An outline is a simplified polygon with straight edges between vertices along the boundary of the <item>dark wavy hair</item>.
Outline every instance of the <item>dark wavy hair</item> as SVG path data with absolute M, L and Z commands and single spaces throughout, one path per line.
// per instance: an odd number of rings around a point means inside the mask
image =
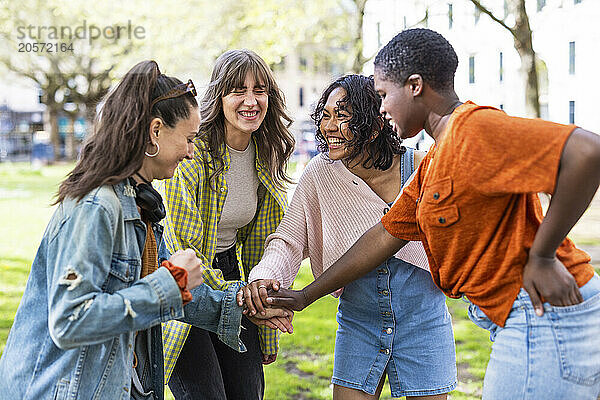
M 347 94 L 338 102 L 338 106 L 351 109 L 351 118 L 343 123 L 348 124 L 348 129 L 353 133 L 353 138 L 345 144 L 350 154 L 343 160 L 349 164 L 358 158 L 357 164 L 361 162 L 364 168 L 375 168 L 381 170 L 386 170 L 390 168 L 393 162 L 394 155 L 404 153 L 405 149 L 401 144 L 400 140 L 389 124 L 379 112 L 381 100 L 375 91 L 372 77 L 351 74 L 340 77 L 326 88 L 320 98 L 311 117 L 316 126 L 316 137 L 318 150 L 326 157 L 329 148 L 327 141 L 320 129 L 324 107 L 330 95 L 336 88 L 340 87 L 344 89 Z
M 458 58 L 451 44 L 440 34 L 432 30 L 421 28 L 404 30 L 398 34 L 380 50 L 374 61 L 375 69 L 382 74 L 384 78 L 403 86 L 411 74 L 419 74 L 432 89 L 442 92 L 454 89 L 454 77 L 458 64 Z
M 257 131 L 253 132 L 252 136 L 256 141 L 256 149 L 259 158 L 270 174 L 275 184 L 282 187 L 285 182 L 291 183 L 291 179 L 287 174 L 287 163 L 294 150 L 295 142 L 294 137 L 289 130 L 292 120 L 287 113 L 283 94 L 279 88 L 270 69 L 261 57 L 252 51 L 243 49 L 226 51 L 216 61 L 208 88 L 200 104 L 200 112 L 202 119 L 200 127 L 200 135 L 196 142 L 202 150 L 209 153 L 212 158 L 213 167 L 214 171 L 209 175 L 210 186 L 213 190 L 217 190 L 214 183 L 216 178 L 224 169 L 225 118 L 223 110 L 222 98 L 237 88 L 243 87 L 247 73 L 252 73 L 256 81 L 262 82 L 266 87 L 268 95 L 268 105 L 265 118 Z
M 191 108 L 199 106 L 195 98 L 190 92 L 181 96 L 159 101 L 151 108 L 152 101 L 182 83 L 179 79 L 161 74 L 158 65 L 155 61 L 142 61 L 129 70 L 116 87 L 105 96 L 103 106 L 95 119 L 93 132 L 85 141 L 77 164 L 60 185 L 55 203 L 60 203 L 68 196 L 79 200 L 96 187 L 108 184 L 115 184 L 132 175 L 142 167 L 146 145 L 150 143 L 149 130 L 152 119 L 158 117 L 169 127 L 174 127 L 179 120 L 189 118 Z

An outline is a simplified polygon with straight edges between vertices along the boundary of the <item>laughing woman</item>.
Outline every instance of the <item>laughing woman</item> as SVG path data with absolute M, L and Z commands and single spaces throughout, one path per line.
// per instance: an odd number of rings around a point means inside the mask
M 266 63 L 251 50 L 233 50 L 225 53 L 217 59 L 207 91 L 201 103 L 200 138 L 195 141 L 195 157 L 181 163 L 173 178 L 165 182 L 164 189 L 167 208 L 165 239 L 169 252 L 189 247 L 194 249 L 205 268 L 204 281 L 213 288 L 223 290 L 246 279 L 251 269 L 261 260 L 265 238 L 274 231 L 281 219 L 287 203 L 284 186 L 289 180 L 286 174 L 287 161 L 293 150 L 294 140 L 288 129 L 291 120 L 286 113 L 282 95 Z M 264 391 L 263 364 L 274 362 L 277 352 L 277 332 L 265 327 L 257 328 L 244 316 L 241 338 L 248 350 L 240 354 L 221 344 L 215 335 L 207 331 L 179 323 L 165 324 L 166 372 L 171 390 L 177 399 L 197 398 L 234 399 L 262 399 Z
M 251 315 L 260 306 L 269 286 L 275 278 L 285 288 L 290 287 L 304 258 L 309 257 L 313 274 L 317 278 L 363 234 L 386 213 L 413 171 L 422 155 L 402 146 L 389 124 L 385 122 L 379 112 L 381 101 L 375 92 L 372 79 L 358 75 L 347 75 L 333 82 L 322 94 L 313 116 L 317 129 L 316 136 L 322 154 L 315 157 L 307 166 L 300 180 L 289 208 L 276 232 L 267 239 L 267 246 L 262 260 L 250 273 L 251 284 L 241 290 Z M 396 397 L 407 396 L 411 399 L 443 399 L 456 385 L 455 353 L 452 328 L 443 293 L 435 287 L 428 270 L 427 256 L 420 242 L 412 242 L 399 252 L 383 261 L 376 270 L 345 286 L 341 295 L 337 317 L 339 328 L 336 336 L 333 379 L 333 399 L 378 399 L 387 374 L 392 395 Z

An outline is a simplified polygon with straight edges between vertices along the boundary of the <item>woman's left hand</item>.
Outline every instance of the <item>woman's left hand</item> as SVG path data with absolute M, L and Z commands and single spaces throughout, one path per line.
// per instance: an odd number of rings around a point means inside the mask
M 278 329 L 284 333 L 293 333 L 293 327 L 292 323 L 294 312 L 283 308 L 272 308 L 270 307 L 265 309 L 265 315 L 260 314 L 256 314 L 253 316 L 247 316 L 248 319 L 257 326 L 264 325 L 274 330 Z
M 267 294 L 267 289 L 279 290 L 279 282 L 274 279 L 264 279 L 258 280 L 249 283 L 245 286 L 241 288 L 237 295 L 238 306 L 246 306 L 244 313 L 253 316 L 258 313 L 265 315 L 265 308 L 268 306 L 266 302 Z
M 564 265 L 555 257 L 550 258 L 537 256 L 530 252 L 528 259 L 523 272 L 523 286 L 529 295 L 537 315 L 542 317 L 544 310 L 541 298 L 552 305 L 559 306 L 568 306 L 582 303 L 583 299 L 576 282 L 574 278 Z
M 262 363 L 263 365 L 267 365 L 272 363 L 275 361 L 276 361 L 277 356 L 277 352 L 276 354 L 271 354 L 265 355 L 267 354 L 262 354 Z

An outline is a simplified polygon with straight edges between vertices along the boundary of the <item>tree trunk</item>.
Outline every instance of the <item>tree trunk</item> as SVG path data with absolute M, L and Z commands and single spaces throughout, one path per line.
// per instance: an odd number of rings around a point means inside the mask
M 52 146 L 53 152 L 53 157 L 54 161 L 58 160 L 61 156 L 60 152 L 61 144 L 59 133 L 58 120 L 58 112 L 56 108 L 52 106 L 47 106 L 47 113 L 48 123 L 50 130 L 50 138 Z
M 532 34 L 527 13 L 525 7 L 525 0 L 515 0 L 509 5 L 513 8 L 512 12 L 515 17 L 515 25 L 513 30 L 514 36 L 514 45 L 521 59 L 521 73 L 524 75 L 526 84 L 525 93 L 526 115 L 532 117 L 540 118 L 539 89 L 536 61 L 536 54 L 533 48 L 532 39 Z
M 70 161 L 76 160 L 77 156 L 77 142 L 74 131 L 74 126 L 75 116 L 70 115 L 66 134 L 65 139 L 65 158 Z
M 509 31 L 513 37 L 514 41 L 514 46 L 520 56 L 521 62 L 521 74 L 525 83 L 525 111 L 527 116 L 532 117 L 540 117 L 539 93 L 539 87 L 536 60 L 536 54 L 533 48 L 532 39 L 532 34 L 525 5 L 525 0 L 504 0 L 509 12 L 515 19 L 515 24 L 512 28 L 506 24 L 504 20 L 497 17 L 478 0 L 470 0 L 481 12 L 486 14 L 493 20 Z
M 363 64 L 368 60 L 363 54 L 363 24 L 366 0 L 353 0 L 357 8 L 357 27 L 356 25 L 357 33 L 354 43 L 354 47 L 355 55 L 353 60 L 352 71 L 353 72 L 358 74 L 362 72 Z

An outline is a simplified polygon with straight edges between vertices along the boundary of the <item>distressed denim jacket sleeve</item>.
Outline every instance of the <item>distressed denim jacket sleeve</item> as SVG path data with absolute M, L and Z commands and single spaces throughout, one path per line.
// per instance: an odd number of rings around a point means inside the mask
M 240 287 L 244 285 L 242 282 L 236 282 L 223 291 L 211 289 L 208 285 L 203 284 L 192 290 L 193 300 L 184 307 L 185 317 L 180 319 L 183 322 L 214 332 L 222 342 L 238 352 L 245 352 L 246 348 L 239 337 L 241 327 L 242 307 L 238 306 L 236 299 L 236 294 Z
M 59 348 L 66 349 L 103 342 L 123 333 L 146 329 L 161 322 L 183 316 L 183 308 L 179 288 L 167 269 L 162 268 L 142 279 L 136 280 L 139 275 L 140 261 L 130 250 L 134 244 L 129 242 L 121 249 L 127 238 L 135 237 L 131 223 L 123 223 L 120 205 L 117 200 L 91 197 L 73 206 L 49 236 L 47 254 L 48 263 L 47 274 L 48 305 L 49 315 L 48 324 L 51 337 Z

